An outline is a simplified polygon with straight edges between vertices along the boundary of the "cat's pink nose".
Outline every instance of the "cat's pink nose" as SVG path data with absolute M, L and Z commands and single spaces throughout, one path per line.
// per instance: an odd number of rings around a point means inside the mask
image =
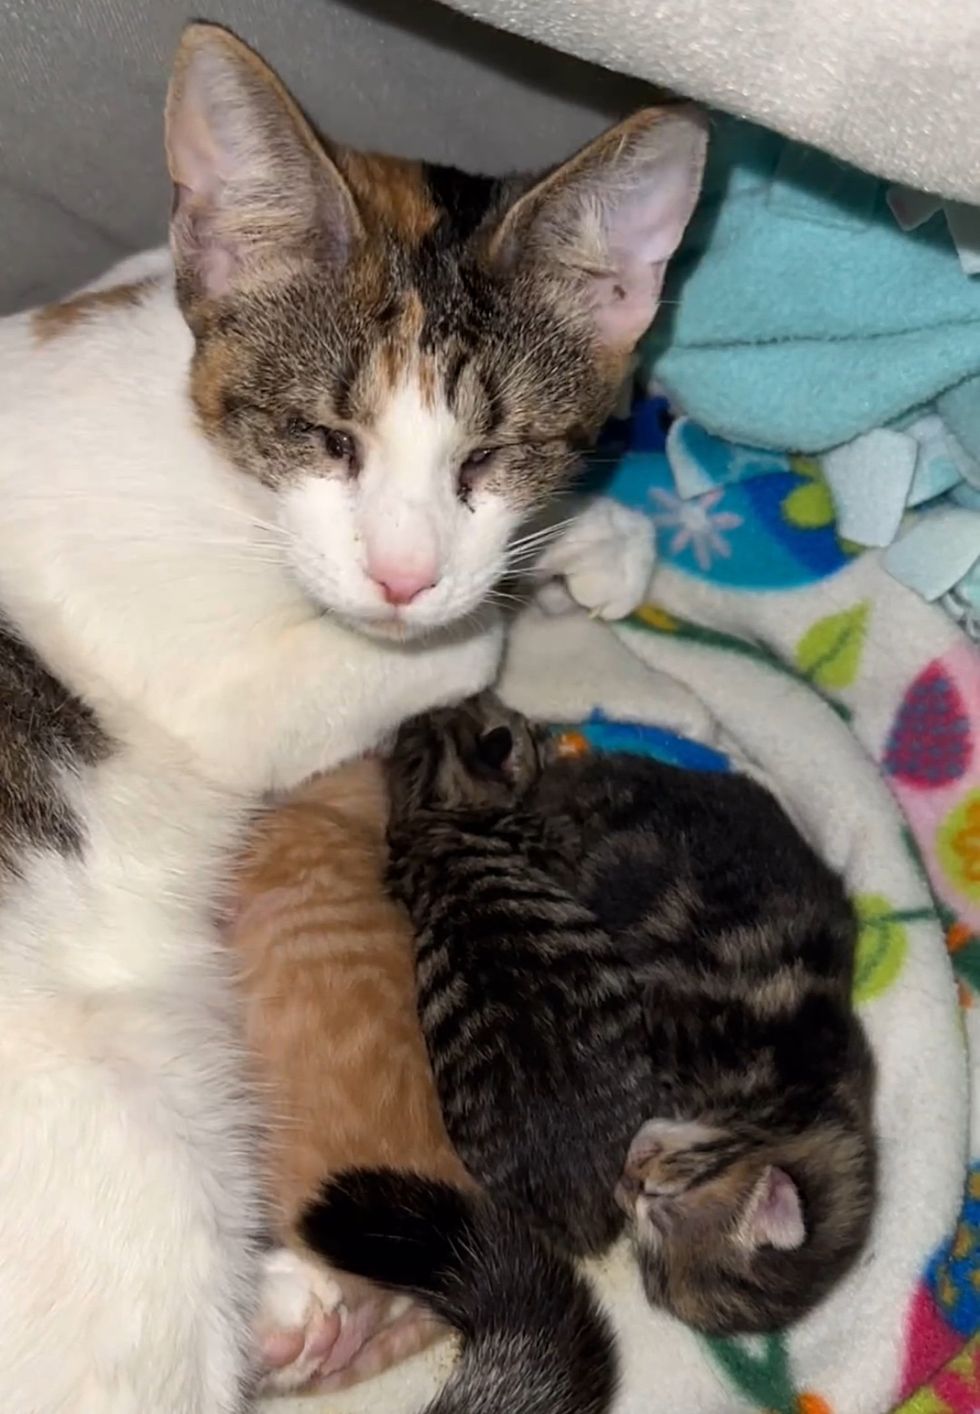
M 423 591 L 432 587 L 437 583 L 438 575 L 434 564 L 425 564 L 406 566 L 374 566 L 369 564 L 368 570 L 371 577 L 379 586 L 387 602 L 393 605 L 405 605 L 410 603 L 420 595 Z

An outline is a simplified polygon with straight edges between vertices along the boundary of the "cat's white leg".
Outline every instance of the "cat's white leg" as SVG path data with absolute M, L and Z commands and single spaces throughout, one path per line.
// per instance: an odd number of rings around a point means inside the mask
M 17 1414 L 243 1414 L 248 1402 L 251 1309 L 257 1276 L 250 1231 L 259 1221 L 251 1180 L 247 1115 L 241 1107 L 229 1053 L 215 1038 L 214 1016 L 190 1016 L 164 998 L 94 995 L 70 997 L 11 987 L 0 978 L 0 1387 L 2 1408 Z
M 326 616 L 308 621 L 274 639 L 259 676 L 250 662 L 247 677 L 227 676 L 210 688 L 207 702 L 190 702 L 180 733 L 207 768 L 223 779 L 250 790 L 284 789 L 373 749 L 409 716 L 460 700 L 487 687 L 497 675 L 503 646 L 503 630 L 498 615 L 485 611 L 480 623 L 403 645 L 380 642 L 344 628 Z M 178 718 L 184 709 L 178 702 L 173 709 Z
M 613 620 L 624 618 L 644 601 L 656 561 L 655 530 L 648 516 L 603 496 L 581 501 L 570 525 L 548 545 L 535 565 L 534 576 L 544 580 L 538 592 L 538 602 L 545 612 L 556 614 L 578 605 L 600 619 Z
M 587 716 L 597 707 L 622 720 L 647 721 L 707 743 L 717 738 L 717 725 L 702 702 L 686 685 L 640 660 L 606 625 L 594 622 L 581 613 L 557 619 L 547 617 L 532 606 L 516 618 L 509 636 L 506 663 L 499 690 L 507 704 L 526 714 L 556 721 L 577 721 Z

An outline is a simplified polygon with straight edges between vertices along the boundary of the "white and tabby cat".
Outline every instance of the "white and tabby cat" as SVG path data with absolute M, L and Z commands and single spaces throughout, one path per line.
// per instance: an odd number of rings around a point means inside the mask
M 0 323 L 0 1385 L 4 1408 L 26 1414 L 222 1414 L 247 1408 L 253 1383 L 248 1333 L 257 1297 L 259 1227 L 250 1110 L 241 1080 L 233 1011 L 213 927 L 228 857 L 257 798 L 372 747 L 407 716 L 481 688 L 496 672 L 501 630 L 479 608 L 512 561 L 521 526 L 551 499 L 610 406 L 634 342 L 654 312 L 664 270 L 695 201 L 704 147 L 703 123 L 686 108 L 639 114 L 536 185 L 490 183 L 322 145 L 276 78 L 244 45 L 214 26 L 191 26 L 181 43 L 167 110 L 167 151 L 175 189 L 171 264 L 152 254 L 67 302 Z M 544 564 L 594 609 L 621 613 L 642 593 L 652 550 L 637 521 L 592 508 L 574 538 L 553 543 Z M 280 1255 L 273 1260 L 269 1321 L 305 1322 L 312 1295 Z

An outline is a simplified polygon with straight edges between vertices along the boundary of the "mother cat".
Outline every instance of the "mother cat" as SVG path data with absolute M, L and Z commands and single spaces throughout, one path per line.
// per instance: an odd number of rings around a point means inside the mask
M 225 864 L 256 799 L 373 746 L 407 716 L 481 688 L 496 672 L 500 629 L 472 617 L 506 567 L 516 527 L 550 498 L 609 409 L 633 344 L 654 313 L 664 270 L 694 203 L 705 146 L 703 124 L 686 109 L 640 113 L 535 185 L 492 183 L 322 145 L 274 75 L 240 42 L 213 26 L 191 26 L 181 42 L 167 108 L 167 149 L 175 196 L 170 236 L 177 278 L 154 257 L 137 264 L 142 280 L 112 283 L 0 325 L 0 1403 L 19 1414 L 221 1414 L 246 1408 L 251 1392 L 249 1333 L 259 1280 L 252 1132 L 225 979 L 212 928 Z M 593 513 L 546 563 L 594 608 L 616 612 L 603 559 L 620 529 Z M 649 550 L 624 531 L 631 553 L 614 552 L 615 585 L 649 569 Z

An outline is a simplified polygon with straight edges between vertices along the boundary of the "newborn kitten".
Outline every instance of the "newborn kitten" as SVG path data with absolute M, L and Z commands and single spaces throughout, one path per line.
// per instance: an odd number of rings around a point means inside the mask
M 624 1225 L 613 1195 L 633 1133 L 650 1111 L 650 1068 L 644 1039 L 642 997 L 631 958 L 596 921 L 595 913 L 545 873 L 536 856 L 547 857 L 548 821 L 522 804 L 544 765 L 545 738 L 489 694 L 448 711 L 420 717 L 401 728 L 387 771 L 391 798 L 389 883 L 406 906 L 416 927 L 419 1010 L 449 1135 L 463 1160 L 492 1196 L 517 1205 L 559 1245 L 576 1254 L 600 1253 Z
M 365 758 L 314 780 L 261 820 L 240 873 L 238 910 L 228 937 L 240 960 L 246 1036 L 265 1106 L 270 1139 L 266 1185 L 278 1239 L 293 1247 L 304 1247 L 295 1229 L 300 1215 L 327 1179 L 346 1168 L 392 1166 L 465 1188 L 473 1185 L 446 1135 L 416 1014 L 412 931 L 405 914 L 384 892 L 386 794 L 380 764 Z M 331 1309 L 306 1318 L 320 1324 L 302 1353 L 290 1360 L 289 1331 L 266 1331 L 266 1360 L 277 1368 L 269 1383 L 278 1390 L 308 1384 L 333 1389 L 375 1373 L 441 1335 L 446 1330 L 418 1306 L 346 1277 L 336 1286 L 326 1274 L 320 1289 L 328 1308 L 344 1296 L 343 1321 L 329 1320 Z
M 873 1203 L 875 1156 L 870 1117 L 873 1074 L 869 1049 L 849 1002 L 856 926 L 839 878 L 821 862 L 768 791 L 745 777 L 688 772 L 630 755 L 551 761 L 539 734 L 487 693 L 455 709 L 433 712 L 401 728 L 389 772 L 392 796 L 390 879 L 416 922 L 421 1017 L 450 1135 L 471 1170 L 495 1193 L 525 1204 L 534 1219 L 575 1251 L 599 1251 L 617 1231 L 609 1212 L 611 1191 L 634 1219 L 640 1265 L 649 1298 L 700 1329 L 713 1332 L 762 1331 L 801 1317 L 853 1262 L 867 1235 Z
M 871 1114 L 874 1068 L 865 1035 L 850 1003 L 856 924 L 840 880 L 813 852 L 768 790 L 741 775 L 692 773 L 635 756 L 612 755 L 557 761 L 544 773 L 530 803 L 550 820 L 560 842 L 553 867 L 635 959 L 644 994 L 657 1099 L 634 1139 L 617 1196 L 634 1221 L 640 1267 L 649 1298 L 694 1326 L 712 1333 L 768 1330 L 804 1316 L 848 1269 L 866 1241 L 874 1202 L 875 1154 Z

